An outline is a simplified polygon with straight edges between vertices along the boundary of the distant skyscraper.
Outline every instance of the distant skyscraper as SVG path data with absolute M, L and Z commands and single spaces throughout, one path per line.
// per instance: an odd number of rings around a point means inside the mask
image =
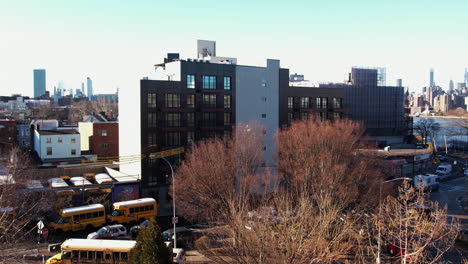
M 85 93 L 85 86 L 84 82 L 82 82 L 81 87 L 81 91 L 84 96 Z
M 430 72 L 430 86 L 435 86 L 434 77 L 434 69 L 431 69 Z
M 34 97 L 39 97 L 46 94 L 46 70 L 44 69 L 35 69 L 33 70 L 34 82 Z
M 402 79 L 397 79 L 397 87 L 402 87 L 403 86 L 402 83 Z
M 88 100 L 90 100 L 91 101 L 93 96 L 93 92 L 92 81 L 90 77 L 87 77 L 87 92 Z
M 454 84 L 453 80 L 450 80 L 449 85 L 449 90 L 453 90 L 454 88 Z

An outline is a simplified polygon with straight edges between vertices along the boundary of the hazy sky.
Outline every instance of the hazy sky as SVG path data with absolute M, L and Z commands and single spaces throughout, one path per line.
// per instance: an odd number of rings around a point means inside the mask
M 464 68 L 468 66 L 468 0 L 433 1 L 429 0 L 311 0 L 306 1 L 244 0 L 229 1 L 179 0 L 171 1 L 137 0 L 0 0 L 0 95 L 20 93 L 31 96 L 33 92 L 33 68 L 43 68 L 47 69 L 47 89 L 51 90 L 60 80 L 64 81 L 66 88 L 79 88 L 88 75 L 94 80 L 95 93 L 113 93 L 117 86 L 121 89 L 139 89 L 139 78 L 152 75 L 154 64 L 160 63 L 167 52 L 180 52 L 183 59 L 196 57 L 196 39 L 217 40 L 217 55 L 237 57 L 239 64 L 264 66 L 267 58 L 281 59 L 281 67 L 289 68 L 291 72 L 304 73 L 307 79 L 316 82 L 342 82 L 352 66 L 387 66 L 387 84 L 394 85 L 397 78 L 402 78 L 405 86 L 417 91 L 429 82 L 429 68 L 435 68 L 436 83 L 446 88 L 451 77 L 457 83 L 463 80 Z

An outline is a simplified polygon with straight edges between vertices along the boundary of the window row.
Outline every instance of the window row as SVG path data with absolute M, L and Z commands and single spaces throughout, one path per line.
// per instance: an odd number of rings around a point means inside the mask
M 148 205 L 146 206 L 134 207 L 130 208 L 130 214 L 142 212 L 154 210 L 154 205 Z
M 164 107 L 171 108 L 177 108 L 181 106 L 181 99 L 180 94 L 164 94 Z M 204 94 L 202 98 L 202 102 L 204 107 L 215 108 L 217 107 L 217 95 L 211 94 Z M 148 93 L 148 108 L 154 108 L 157 106 L 156 101 L 156 93 Z M 188 94 L 186 104 L 187 108 L 195 108 L 195 94 Z M 223 108 L 231 108 L 231 95 L 223 95 Z M 102 136 L 107 136 L 107 130 L 105 135 Z M 51 142 L 46 142 L 49 143 Z
M 217 88 L 217 77 L 215 76 L 205 75 L 203 76 L 202 77 L 202 85 L 203 89 L 209 89 L 213 90 Z M 196 76 L 192 74 L 188 74 L 186 78 L 186 84 L 188 89 L 194 89 L 196 85 Z M 226 90 L 231 90 L 231 77 L 227 76 L 223 77 L 223 89 Z
M 104 211 L 96 211 L 98 212 L 93 212 L 87 213 L 76 215 L 73 216 L 73 220 L 74 222 L 78 222 L 82 220 L 93 218 L 102 217 L 104 216 Z
M 53 155 L 53 148 L 51 147 L 47 147 L 46 150 L 46 155 L 51 156 L 49 155 Z M 71 155 L 76 155 L 76 149 L 71 149 L 70 152 Z
M 88 263 L 101 263 L 102 260 L 106 263 L 120 263 L 120 261 L 127 263 L 129 255 L 127 252 L 112 252 L 94 251 L 78 250 L 74 250 L 71 252 L 64 251 L 62 255 L 62 259 L 73 259 L 73 263 L 76 260 L 91 261 Z
M 182 121 L 181 116 L 182 118 L 183 113 L 174 113 L 163 113 L 163 121 L 164 126 L 169 127 L 182 127 Z M 201 121 L 203 126 L 216 126 L 217 122 L 217 113 L 213 112 L 205 112 L 198 115 L 202 116 L 201 117 Z M 148 127 L 152 128 L 158 126 L 157 121 L 157 113 L 148 113 Z M 195 113 L 185 113 L 186 121 L 186 126 L 191 127 L 195 126 L 196 123 L 195 118 Z M 227 126 L 231 124 L 231 112 L 227 112 L 223 114 L 223 125 Z
M 326 97 L 319 97 L 315 98 L 315 106 L 314 103 L 314 98 L 312 97 L 298 97 L 299 99 L 299 104 L 300 108 L 305 109 L 313 108 L 322 109 L 327 109 L 328 107 L 328 98 Z M 341 109 L 342 107 L 342 98 L 334 98 L 336 97 L 332 98 L 332 108 L 335 109 Z M 292 97 L 288 97 L 287 100 L 287 107 L 290 109 L 294 108 L 296 98 Z
M 195 132 L 190 131 L 188 132 L 166 132 L 162 134 L 162 141 L 161 143 L 163 147 L 172 147 L 186 145 L 190 145 L 194 143 L 196 139 L 195 138 Z M 157 147 L 156 137 L 156 133 L 148 133 L 148 143 L 149 147 Z M 206 138 L 213 137 L 217 135 L 216 131 L 203 131 L 198 135 L 202 138 Z M 222 136 L 226 138 L 231 136 L 231 130 L 223 130 Z M 149 163 L 150 164 L 154 163 L 154 160 L 150 160 Z M 183 138 L 184 133 L 186 133 L 186 138 Z
M 50 143 L 48 144 L 52 143 L 52 138 L 50 137 L 46 137 L 46 143 Z M 63 143 L 63 138 L 61 137 L 57 137 L 57 142 L 59 143 Z M 71 138 L 70 141 L 70 143 L 76 143 L 76 138 Z
M 314 117 L 319 120 L 323 121 L 328 120 L 337 120 L 342 118 L 342 113 L 340 112 L 330 112 L 332 113 L 324 112 L 317 112 L 313 113 L 305 112 L 298 113 L 299 115 L 294 116 L 294 113 L 290 112 L 287 115 L 287 124 L 291 124 L 293 120 L 297 119 L 302 120 L 307 120 L 310 118 Z

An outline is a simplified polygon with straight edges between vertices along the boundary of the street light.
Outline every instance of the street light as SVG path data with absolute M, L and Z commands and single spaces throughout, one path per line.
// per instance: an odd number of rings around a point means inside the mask
M 165 158 L 163 157 L 159 157 L 162 159 L 168 164 L 171 170 L 173 193 L 172 197 L 173 203 L 173 216 L 172 220 L 173 224 L 173 230 L 174 234 L 173 235 L 174 239 L 173 240 L 174 248 L 178 248 L 176 246 L 176 218 L 175 211 L 176 213 L 175 204 L 175 184 L 174 173 L 173 168 L 169 161 Z
M 381 205 L 382 187 L 383 184 L 399 180 L 406 180 L 410 181 L 413 179 L 406 177 L 402 177 L 400 178 L 396 178 L 394 179 L 381 182 L 379 188 L 379 219 L 378 238 L 378 253 L 376 261 L 377 264 L 379 264 L 381 263 L 381 259 L 380 255 L 381 251 L 381 231 L 380 222 L 382 206 Z

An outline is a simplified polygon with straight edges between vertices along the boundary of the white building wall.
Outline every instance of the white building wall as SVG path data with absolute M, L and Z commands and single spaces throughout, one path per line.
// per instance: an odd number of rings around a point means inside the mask
M 49 159 L 74 158 L 81 157 L 80 142 L 80 134 L 71 134 L 49 135 L 40 135 L 36 130 L 35 132 L 34 149 L 42 160 Z M 47 148 L 52 146 L 52 155 L 47 155 Z M 70 154 L 72 149 L 75 149 L 75 155 Z M 52 143 L 46 143 L 49 137 Z M 61 138 L 63 142 L 59 143 L 59 138 Z M 74 142 L 71 140 L 74 139 Z
M 89 149 L 89 137 L 93 135 L 93 123 L 89 122 L 79 122 L 78 125 L 78 130 L 80 134 L 81 146 L 80 145 L 81 151 L 88 151 Z
M 134 87 L 123 88 L 119 90 L 119 155 L 124 158 L 131 156 L 135 157 L 135 162 L 120 165 L 120 171 L 129 175 L 141 175 L 141 163 L 138 158 L 141 153 L 141 117 L 140 86 L 140 82 L 134 84 Z
M 279 127 L 279 78 L 280 60 L 267 59 L 267 68 L 263 67 L 236 66 L 236 122 L 245 124 L 253 121 L 263 125 L 266 129 L 266 134 L 264 139 L 266 148 L 265 153 L 265 163 L 266 167 L 273 167 L 277 165 L 273 156 L 276 152 L 275 140 L 274 137 Z M 262 117 L 263 113 L 267 116 Z M 266 101 L 262 100 L 266 97 Z

